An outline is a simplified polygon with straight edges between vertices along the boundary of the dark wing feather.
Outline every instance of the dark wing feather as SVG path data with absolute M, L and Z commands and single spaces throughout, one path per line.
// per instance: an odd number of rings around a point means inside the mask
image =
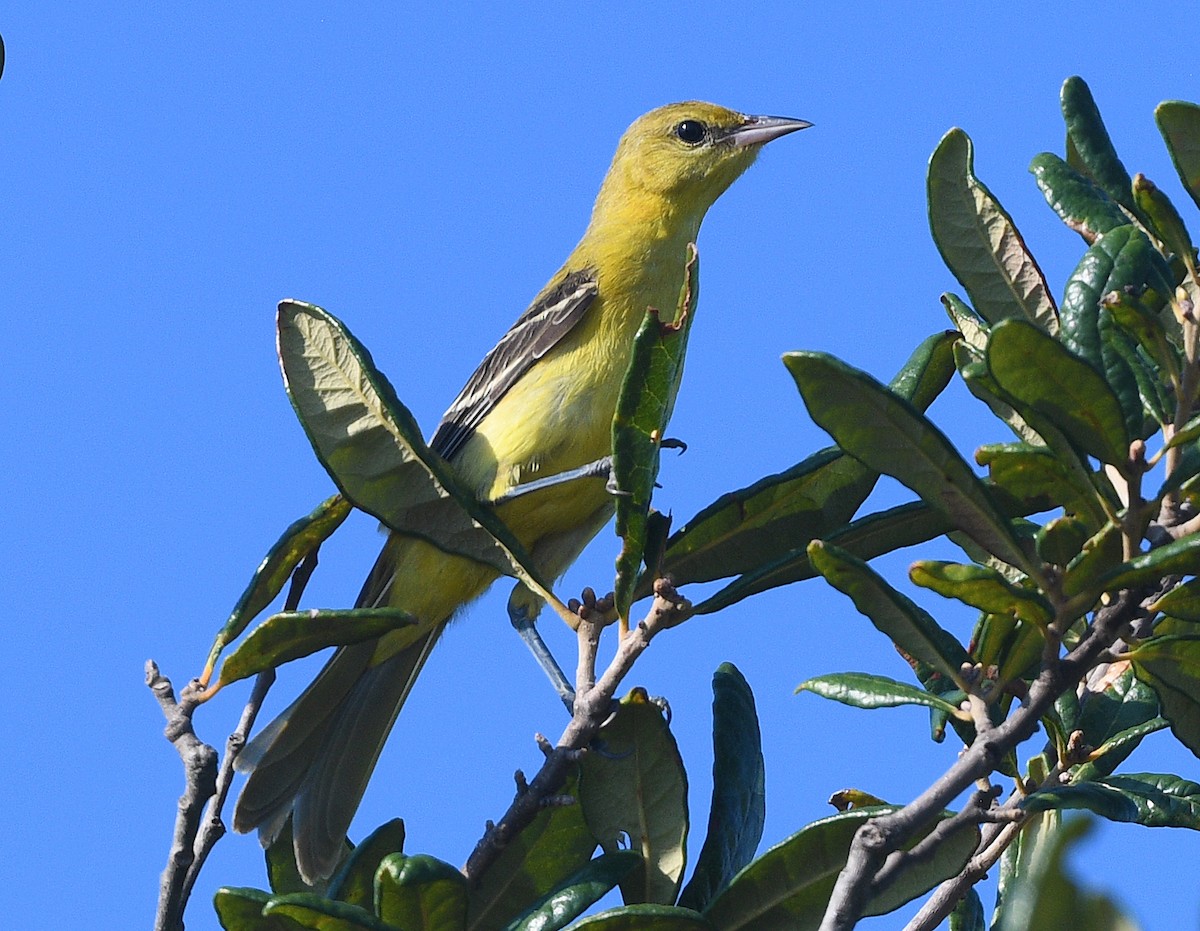
M 478 426 L 504 395 L 534 363 L 561 341 L 580 321 L 598 293 L 595 272 L 589 268 L 569 274 L 527 309 L 493 349 L 485 357 L 443 417 L 430 443 L 431 448 L 447 460 L 452 459 L 471 437 Z

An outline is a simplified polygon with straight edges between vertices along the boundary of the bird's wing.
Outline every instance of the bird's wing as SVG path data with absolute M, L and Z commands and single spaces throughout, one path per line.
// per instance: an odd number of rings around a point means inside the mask
M 597 295 L 598 287 L 594 270 L 586 269 L 567 274 L 558 285 L 548 290 L 527 309 L 493 349 L 489 351 L 441 420 L 430 444 L 431 448 L 450 461 L 470 438 L 475 430 L 505 394 L 529 368 L 561 341 L 581 320 Z

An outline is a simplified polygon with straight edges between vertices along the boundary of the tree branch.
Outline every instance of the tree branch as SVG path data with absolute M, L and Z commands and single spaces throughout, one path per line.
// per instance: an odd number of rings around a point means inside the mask
M 846 865 L 838 876 L 821 925 L 821 931 L 848 931 L 855 925 L 870 894 L 872 882 L 889 855 L 940 816 L 941 812 L 975 781 L 993 773 L 1002 757 L 1035 732 L 1040 718 L 1067 688 L 1073 686 L 1111 645 L 1141 608 L 1141 594 L 1125 590 L 1109 605 L 1096 611 L 1090 633 L 1065 657 L 1045 667 L 1031 685 L 1025 703 L 1006 720 L 985 733 L 980 734 L 951 767 L 918 797 L 899 811 L 866 822 L 854 836 Z

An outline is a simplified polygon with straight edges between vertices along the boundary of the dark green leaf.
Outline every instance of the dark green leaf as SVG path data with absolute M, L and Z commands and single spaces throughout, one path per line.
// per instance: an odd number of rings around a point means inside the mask
M 670 539 L 663 568 L 677 584 L 714 579 L 751 571 L 794 550 L 803 549 L 812 538 L 824 538 L 847 523 L 875 485 L 878 474 L 834 446 L 818 452 L 782 473 L 768 476 L 743 489 L 722 496 L 701 511 Z M 953 333 L 940 333 L 925 339 L 892 381 L 891 388 L 923 411 L 944 388 L 953 373 Z M 639 594 L 649 593 L 649 580 L 643 580 Z
M 949 715 L 957 716 L 961 713 L 957 707 L 932 692 L 886 677 L 863 673 L 839 673 L 814 677 L 804 681 L 797 687 L 796 691 L 808 690 L 822 697 L 860 708 L 869 709 L 907 705 L 920 705 L 941 710 Z
M 303 928 L 313 931 L 407 931 L 379 919 L 369 911 L 346 903 L 335 901 L 313 893 L 294 893 L 273 897 L 264 908 L 264 915 L 287 918 Z
M 388 380 L 376 370 L 370 355 L 341 322 L 317 306 L 288 300 L 280 303 L 277 323 L 279 355 L 289 396 L 316 454 L 344 495 L 356 506 L 373 515 L 397 533 L 419 537 L 446 552 L 480 562 L 503 574 L 514 575 L 547 600 L 554 601 L 548 587 L 530 567 L 529 558 L 504 524 L 465 488 L 446 462 L 426 446 L 414 417 L 400 402 Z
M 704 914 L 718 931 L 792 931 L 818 928 L 837 876 L 845 864 L 854 834 L 867 819 L 898 810 L 890 805 L 851 810 L 812 823 L 751 862 L 709 906 Z M 886 914 L 958 872 L 974 850 L 979 834 L 973 827 L 953 833 L 934 852 L 931 859 L 905 872 L 881 894 L 868 901 L 863 915 Z
M 1165 617 L 1155 628 L 1156 636 L 1141 643 L 1132 651 L 1134 667 L 1137 676 L 1153 688 L 1159 699 L 1162 714 L 1170 723 L 1172 731 L 1178 740 L 1200 758 L 1200 640 L 1186 636 L 1186 631 L 1195 629 L 1184 622 Z
M 972 887 L 954 908 L 949 919 L 949 931 L 987 931 L 987 927 L 983 904 L 976 890 Z
M 657 308 L 650 308 L 634 340 L 629 367 L 623 381 L 613 421 L 612 479 L 620 493 L 616 497 L 616 530 L 623 543 L 617 562 L 617 575 L 614 588 L 617 612 L 627 620 L 646 546 L 648 513 L 659 468 L 660 447 L 681 378 L 688 336 L 698 296 L 698 256 L 694 244 L 689 244 L 685 277 L 672 321 L 662 322 Z
M 1137 807 L 1127 795 L 1096 781 L 1076 785 L 1055 787 L 1036 792 L 1025 797 L 1019 806 L 1029 812 L 1049 810 L 1085 809 L 1113 821 L 1131 822 L 1137 820 Z
M 713 931 L 712 925 L 701 916 L 690 909 L 658 905 L 633 905 L 608 910 L 585 919 L 572 926 L 572 931 Z
M 946 532 L 951 527 L 948 519 L 922 502 L 911 502 L 856 520 L 829 536 L 829 540 L 859 558 L 870 559 L 887 552 L 928 541 Z M 713 613 L 754 594 L 779 586 L 815 577 L 818 573 L 810 563 L 807 547 L 803 547 L 740 577 L 694 608 L 696 614 Z
M 1192 575 L 1200 573 L 1200 534 L 1193 534 L 1143 553 L 1112 569 L 1101 578 L 1100 583 L 1106 591 L 1114 591 L 1125 588 L 1133 588 L 1156 582 L 1169 575 Z
M 1173 277 L 1165 262 L 1142 231 L 1130 224 L 1112 230 L 1091 246 L 1067 282 L 1060 313 L 1062 340 L 1066 347 L 1102 373 L 1110 388 L 1121 402 L 1127 421 L 1135 417 L 1140 426 L 1141 406 L 1136 383 L 1123 360 L 1105 340 L 1106 328 L 1116 326 L 1111 317 L 1101 313 L 1101 300 L 1111 292 L 1131 289 L 1150 304 L 1171 296 L 1174 291 Z M 1147 289 L 1154 294 L 1142 294 Z
M 933 238 L 945 262 L 967 291 L 977 313 L 992 324 L 1011 316 L 1031 319 L 1053 334 L 1058 328 L 1057 313 L 1042 272 L 1026 248 L 1023 239 L 1009 215 L 973 172 L 972 140 L 960 129 L 952 129 L 941 141 L 930 159 L 927 181 L 929 216 Z
M 1124 465 L 1128 458 L 1129 441 L 1121 405 L 1099 372 L 1060 343 L 1029 323 L 1012 319 L 993 327 L 987 350 L 987 364 L 995 380 L 1007 395 L 1017 401 L 1017 410 L 1031 409 L 1052 422 L 1080 450 L 1107 463 Z
M 391 854 L 402 852 L 405 838 L 404 822 L 400 819 L 393 819 L 378 827 L 354 849 L 340 871 L 330 880 L 327 896 L 366 908 L 372 908 L 374 904 L 375 888 L 375 875 L 383 859 Z
M 1193 103 L 1178 101 L 1167 101 L 1158 105 L 1155 111 L 1155 118 L 1176 169 L 1185 188 L 1196 204 L 1200 207 L 1200 107 Z
M 463 931 L 466 927 L 468 881 L 461 871 L 445 862 L 426 855 L 407 856 L 401 853 L 394 853 L 383 859 L 375 878 L 375 912 L 385 922 L 408 931 Z
M 333 646 L 344 646 L 379 637 L 398 628 L 418 623 L 416 618 L 396 608 L 361 608 L 340 610 L 315 610 L 279 613 L 262 622 L 226 659 L 221 668 L 218 685 L 225 686 L 263 671 Z
M 1132 212 L 1137 212 L 1131 193 L 1131 180 L 1112 143 L 1087 84 L 1079 76 L 1072 76 L 1065 81 L 1061 90 L 1061 104 L 1070 144 L 1087 170 L 1087 174 L 1116 202 Z
M 221 927 L 226 931 L 302 931 L 303 926 L 282 915 L 263 916 L 262 910 L 271 898 L 271 894 L 260 890 L 249 888 L 222 887 L 214 894 L 214 905 Z
M 540 900 L 523 915 L 509 925 L 506 931 L 557 931 L 567 925 L 624 879 L 640 862 L 640 855 L 630 849 L 601 855 Z
M 1179 827 L 1200 830 L 1200 784 L 1180 777 L 1174 774 L 1144 773 L 1129 773 L 1109 777 L 1104 780 L 1105 784 L 1130 796 L 1138 809 L 1138 823 L 1150 827 Z
M 580 802 L 590 831 L 608 853 L 618 849 L 623 839 L 642 856 L 642 866 L 621 884 L 626 904 L 673 904 L 678 894 L 686 861 L 686 843 L 688 824 L 686 775 L 676 744 L 661 709 L 649 700 L 644 690 L 635 689 L 621 701 L 619 712 L 602 727 L 597 739 L 603 742 L 607 752 L 587 754 L 581 763 Z
M 473 931 L 499 931 L 528 909 L 530 903 L 538 901 L 588 864 L 597 844 L 585 824 L 581 804 L 549 806 L 538 814 L 532 823 L 514 837 L 480 879 L 479 886 L 471 892 L 468 904 L 468 927 Z M 577 774 L 573 774 L 558 794 L 578 798 Z
M 1053 618 L 1054 607 L 1036 591 L 1010 582 L 1000 572 L 987 566 L 927 560 L 914 562 L 910 567 L 909 576 L 914 584 L 930 589 L 947 598 L 954 598 L 987 612 L 995 614 L 1013 614 L 1020 618 L 1044 625 Z
M 1200 831 L 1200 785 L 1171 774 L 1127 774 L 1105 778 L 1097 782 L 1086 782 L 1038 791 L 1023 800 L 1020 806 L 1031 812 L 1052 809 L 1086 809 L 1114 821 L 1134 822 L 1151 827 L 1182 827 Z
M 309 515 L 291 524 L 269 551 L 235 606 L 229 618 L 215 640 L 202 678 L 207 682 L 217 658 L 224 648 L 244 631 L 247 625 L 269 605 L 279 593 L 297 566 L 341 525 L 352 509 L 350 503 L 340 495 L 335 495 L 324 502 Z
M 1098 749 L 1121 734 L 1129 735 L 1116 746 L 1108 746 L 1104 755 L 1098 761 L 1083 765 L 1074 773 L 1075 781 L 1093 780 L 1111 773 L 1135 748 L 1140 739 L 1133 739 L 1129 732 L 1131 728 L 1139 728 L 1158 717 L 1159 709 L 1155 694 L 1149 686 L 1138 679 L 1129 663 L 1110 663 L 1102 680 L 1089 683 L 1089 689 L 1084 694 L 1078 718 L 1072 727 L 1081 731 L 1086 745 Z
M 1128 223 L 1129 219 L 1115 202 L 1099 187 L 1056 155 L 1043 153 L 1031 160 L 1030 169 L 1050 206 L 1070 228 L 1078 232 L 1090 243 L 1111 230 Z
M 1042 526 L 1036 537 L 1036 546 L 1039 557 L 1045 562 L 1060 567 L 1065 567 L 1078 555 L 1093 532 L 1093 528 L 1073 514 L 1066 514 L 1052 519 Z
M 850 597 L 858 610 L 907 654 L 925 663 L 950 680 L 961 685 L 960 670 L 964 663 L 970 663 L 970 657 L 956 638 L 944 629 L 926 612 L 892 587 L 865 563 L 833 545 L 816 541 L 809 546 L 809 556 L 813 565 L 837 589 Z
M 784 355 L 784 361 L 796 382 L 813 419 L 833 436 L 838 445 L 868 466 L 899 480 L 998 558 L 1015 566 L 1025 566 L 1027 562 L 1013 535 L 1007 519 L 996 509 L 984 486 L 940 430 L 914 408 L 866 374 L 822 353 L 797 352 Z
M 1159 716 L 1115 734 L 1090 754 L 1091 759 L 1074 770 L 1072 777 L 1075 782 L 1095 781 L 1107 775 L 1137 747 L 1145 736 L 1169 727 L 1169 722 L 1164 718 Z
M 738 669 L 730 663 L 723 663 L 713 677 L 713 740 L 714 746 L 713 791 L 706 837 L 691 878 L 679 896 L 678 905 L 701 911 L 753 857 L 761 840 L 765 816 L 765 770 L 758 722 L 752 690 Z

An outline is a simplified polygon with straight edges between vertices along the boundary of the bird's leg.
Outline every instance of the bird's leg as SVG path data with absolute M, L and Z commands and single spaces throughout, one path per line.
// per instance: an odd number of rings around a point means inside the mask
M 518 485 L 501 495 L 487 502 L 490 506 L 497 506 L 530 493 L 550 487 L 579 479 L 606 476 L 611 484 L 611 471 L 612 461 L 611 456 L 606 456 L 578 468 L 532 480 Z
M 540 604 L 535 603 L 532 599 L 541 602 L 522 583 L 518 583 L 514 588 L 508 602 L 508 615 L 513 626 L 550 680 L 557 693 L 570 713 L 574 711 L 575 691 L 537 630 L 535 622 Z

